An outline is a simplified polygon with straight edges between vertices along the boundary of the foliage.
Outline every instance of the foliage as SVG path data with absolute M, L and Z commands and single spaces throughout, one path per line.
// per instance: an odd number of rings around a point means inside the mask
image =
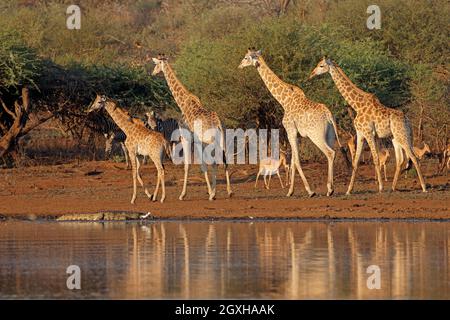
M 37 56 L 35 50 L 29 48 L 22 42 L 17 33 L 0 29 L 0 93 L 5 93 L 9 92 L 14 93 L 18 93 L 18 88 L 25 85 L 35 85 L 35 81 L 41 70 L 41 61 Z
M 307 76 L 324 54 L 336 61 L 358 86 L 377 95 L 385 105 L 405 110 L 416 128 L 422 109 L 424 113 L 424 140 L 443 139 L 448 135 L 448 120 L 450 115 L 448 47 L 450 6 L 447 0 L 377 0 L 383 18 L 381 30 L 366 29 L 367 6 L 374 3 L 369 0 L 304 0 L 300 1 L 278 0 L 222 0 L 218 1 L 196 0 L 86 0 L 81 2 L 82 30 L 68 30 L 65 25 L 66 9 L 71 2 L 63 0 L 5 0 L 0 2 L 0 93 L 5 101 L 8 95 L 17 95 L 23 85 L 34 87 L 32 106 L 36 112 L 51 111 L 62 119 L 81 119 L 83 111 L 97 92 L 103 92 L 117 99 L 134 113 L 140 113 L 147 107 L 156 107 L 174 114 L 177 109 L 163 79 L 151 77 L 148 73 L 151 67 L 144 62 L 145 55 L 163 52 L 169 55 L 175 70 L 188 89 L 200 97 L 205 106 L 220 113 L 228 126 L 275 128 L 281 127 L 282 110 L 267 90 L 254 69 L 237 70 L 237 66 L 250 45 L 260 47 L 269 66 L 285 81 L 300 86 L 311 99 L 327 104 L 336 116 L 340 127 L 352 131 L 351 121 L 347 114 L 344 101 L 327 74 L 307 82 Z M 144 46 L 139 49 L 134 44 L 137 40 Z
M 259 116 L 257 111 L 269 105 L 273 113 L 278 115 L 276 125 L 280 125 L 281 118 L 278 105 L 270 95 L 254 68 L 240 70 L 236 69 L 244 55 L 247 47 L 255 45 L 262 49 L 265 60 L 282 80 L 300 86 L 311 99 L 328 104 L 336 114 L 343 116 L 345 103 L 329 76 L 323 76 L 319 79 L 307 81 L 309 74 L 324 54 L 333 57 L 355 83 L 363 89 L 375 93 L 386 105 L 397 106 L 406 102 L 410 95 L 408 85 L 407 66 L 389 56 L 379 49 L 379 43 L 372 40 L 365 40 L 350 42 L 343 37 L 341 30 L 335 30 L 328 26 L 316 27 L 307 26 L 291 18 L 264 20 L 260 23 L 241 22 L 242 26 L 234 33 L 225 36 L 220 39 L 196 38 L 184 46 L 176 62 L 176 69 L 183 81 L 211 108 L 220 112 L 229 119 L 229 125 L 239 125 Z M 264 121 L 255 119 L 253 123 Z

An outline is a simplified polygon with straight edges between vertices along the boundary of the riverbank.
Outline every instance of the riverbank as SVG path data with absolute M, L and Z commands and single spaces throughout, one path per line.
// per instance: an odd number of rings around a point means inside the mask
M 206 189 L 199 166 L 192 166 L 186 199 L 179 202 L 178 197 L 182 185 L 183 167 L 166 164 L 166 200 L 163 204 L 150 201 L 139 187 L 135 206 L 130 204 L 132 189 L 131 172 L 125 169 L 123 164 L 108 162 L 83 162 L 69 164 L 0 170 L 0 219 L 55 219 L 68 214 L 86 219 L 93 214 L 99 217 L 106 212 L 123 217 L 131 216 L 137 218 L 150 212 L 149 219 L 413 219 L 442 220 L 450 219 L 450 184 L 448 176 L 434 174 L 436 164 L 424 162 L 423 167 L 429 189 L 429 193 L 422 193 L 416 177 L 412 174 L 400 178 L 397 192 L 386 191 L 381 194 L 377 192 L 372 165 L 363 165 L 359 172 L 354 194 L 350 196 L 345 195 L 349 176 L 343 168 L 337 168 L 335 177 L 336 191 L 332 197 L 326 197 L 326 164 L 304 164 L 303 169 L 312 187 L 319 195 L 313 198 L 308 198 L 298 175 L 296 175 L 296 188 L 292 198 L 286 198 L 287 188 L 282 189 L 277 178 L 272 179 L 270 190 L 264 189 L 261 179 L 258 188 L 254 188 L 256 166 L 247 165 L 231 167 L 234 196 L 227 199 L 223 177 L 223 170 L 219 170 L 218 192 L 215 201 L 208 201 Z M 145 182 L 151 181 L 150 191 L 154 188 L 156 174 L 152 165 L 145 165 L 141 173 Z M 388 167 L 388 177 L 392 178 L 394 167 Z M 391 180 L 385 184 L 385 189 L 389 191 Z

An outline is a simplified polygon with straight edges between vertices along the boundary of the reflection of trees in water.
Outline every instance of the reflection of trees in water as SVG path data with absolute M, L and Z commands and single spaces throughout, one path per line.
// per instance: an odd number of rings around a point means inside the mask
M 105 296 L 115 298 L 224 298 L 241 297 L 272 298 L 316 298 L 449 297 L 449 242 L 450 232 L 447 224 L 427 223 L 327 223 L 323 222 L 211 223 L 188 223 L 162 222 L 142 225 L 132 224 L 69 223 L 65 224 L 23 224 L 8 228 L 3 225 L 0 237 L 0 294 L 38 295 L 46 291 L 63 296 L 69 294 L 65 286 L 66 275 L 65 268 L 71 264 L 78 264 L 82 270 L 82 292 L 69 295 Z M 381 290 L 368 290 L 366 269 L 371 263 L 381 267 Z

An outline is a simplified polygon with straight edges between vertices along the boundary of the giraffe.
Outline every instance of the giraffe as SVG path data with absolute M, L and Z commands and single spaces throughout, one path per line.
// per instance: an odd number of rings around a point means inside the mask
M 87 111 L 89 112 L 104 108 L 121 130 L 123 130 L 127 137 L 125 142 L 132 168 L 133 186 L 133 193 L 131 203 L 134 204 L 136 197 L 136 178 L 144 189 L 145 194 L 154 201 L 156 202 L 160 183 L 162 187 L 161 204 L 165 200 L 165 179 L 164 167 L 162 163 L 165 150 L 170 156 L 170 147 L 162 134 L 146 128 L 142 121 L 131 117 L 128 113 L 120 108 L 116 102 L 103 95 L 98 95 Z M 137 157 L 138 154 L 146 156 L 147 154 L 155 164 L 157 171 L 157 183 L 153 195 L 150 194 L 144 184 L 139 172 L 140 163 Z
M 214 139 L 205 132 L 212 130 L 220 135 L 220 147 L 223 153 L 228 196 L 231 197 L 232 193 L 228 168 L 225 157 L 225 130 L 223 125 L 217 114 L 204 108 L 198 97 L 187 90 L 184 85 L 180 82 L 168 61 L 165 55 L 161 54 L 152 59 L 155 65 L 152 75 L 154 76 L 162 72 L 166 80 L 170 90 L 174 98 L 182 113 L 184 123 L 192 135 L 192 133 L 204 144 L 210 144 L 214 143 Z M 184 158 L 184 177 L 183 188 L 178 200 L 183 200 L 186 194 L 190 157 L 191 146 L 186 138 L 181 135 Z M 202 158 L 201 169 L 204 174 L 207 186 L 210 201 L 215 199 L 216 189 L 216 180 L 217 162 L 213 160 L 212 167 L 212 181 L 210 182 L 205 161 Z M 201 124 L 201 131 L 195 128 L 195 124 Z M 195 145 L 198 151 L 202 153 L 201 146 Z
M 402 111 L 386 107 L 372 94 L 364 91 L 359 88 L 349 79 L 338 65 L 330 59 L 324 57 L 312 72 L 309 79 L 325 73 L 330 73 L 331 76 L 341 94 L 350 106 L 355 110 L 357 114 L 353 122 L 357 133 L 357 148 L 355 157 L 353 160 L 353 168 L 350 183 L 348 187 L 347 194 L 351 194 L 354 184 L 359 160 L 361 155 L 364 139 L 367 141 L 372 154 L 378 181 L 378 186 L 380 193 L 383 189 L 383 182 L 381 178 L 379 157 L 375 137 L 381 138 L 392 137 L 392 141 L 394 148 L 396 159 L 396 169 L 391 190 L 395 191 L 403 159 L 403 150 L 412 161 L 417 171 L 423 192 L 426 192 L 426 186 L 419 165 L 417 158 L 413 151 L 412 134 L 412 130 L 409 121 Z
M 299 173 L 305 188 L 311 198 L 316 194 L 312 191 L 300 165 L 297 138 L 298 132 L 303 137 L 307 137 L 326 155 L 328 162 L 327 196 L 331 196 L 334 192 L 333 173 L 333 168 L 335 156 L 335 152 L 333 149 L 334 140 L 336 137 L 340 147 L 336 124 L 333 115 L 325 105 L 309 100 L 300 88 L 284 82 L 270 69 L 261 55 L 261 51 L 254 48 L 249 48 L 239 66 L 240 69 L 249 66 L 255 66 L 264 83 L 275 99 L 280 103 L 284 110 L 283 125 L 286 130 L 291 149 L 291 155 L 290 186 L 287 196 L 290 197 L 294 191 L 295 167 Z

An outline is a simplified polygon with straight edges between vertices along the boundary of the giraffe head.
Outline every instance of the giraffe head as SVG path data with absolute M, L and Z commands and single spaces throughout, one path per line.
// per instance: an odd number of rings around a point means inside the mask
M 151 112 L 146 112 L 145 115 L 147 118 L 147 122 L 151 129 L 155 129 L 157 126 L 156 116 L 154 111 L 149 111 Z
M 253 47 L 254 48 L 248 48 L 248 50 L 246 54 L 238 67 L 239 68 L 241 69 L 248 66 L 253 66 L 258 67 L 259 65 L 259 58 L 261 55 L 261 50 L 257 50 Z
M 317 65 L 313 71 L 311 73 L 308 79 L 311 79 L 316 76 L 326 73 L 330 71 L 330 67 L 334 65 L 334 63 L 331 59 L 324 57 Z
M 108 99 L 105 95 L 101 95 L 97 94 L 96 98 L 93 102 L 89 107 L 87 111 L 89 113 L 93 111 L 98 110 L 105 107 L 105 105 Z
M 164 54 L 158 54 L 157 58 L 152 58 L 153 63 L 154 61 L 155 67 L 152 73 L 153 76 L 163 71 L 164 66 L 167 62 L 168 59 L 167 58 Z

